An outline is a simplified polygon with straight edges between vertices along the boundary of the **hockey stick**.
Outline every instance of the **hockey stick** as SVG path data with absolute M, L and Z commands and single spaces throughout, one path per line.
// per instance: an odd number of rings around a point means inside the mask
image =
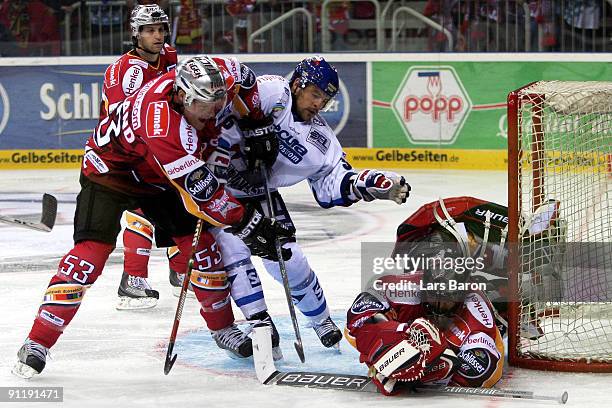
M 283 285 L 290 314 L 296 339 L 294 346 L 301 362 L 304 363 L 305 359 L 302 341 L 297 320 L 295 309 L 292 300 L 286 268 L 284 260 L 282 256 L 282 249 L 278 236 L 275 240 L 275 244 L 279 267 L 283 282 Z M 270 191 L 268 183 L 268 179 L 267 170 L 265 164 L 261 162 L 260 169 L 264 178 L 264 188 L 266 195 L 267 206 L 269 213 L 272 218 L 276 218 L 274 210 Z
M 307 372 L 281 372 L 276 369 L 272 354 L 272 348 L 270 334 L 272 330 L 268 327 L 255 327 L 252 332 L 254 365 L 257 378 L 262 384 L 346 391 L 378 393 L 378 389 L 369 377 L 360 375 Z M 510 390 L 491 388 L 476 388 L 443 386 L 429 387 L 423 386 L 416 389 L 409 388 L 399 395 L 404 396 L 410 396 L 411 391 L 418 394 L 455 395 L 490 397 L 509 399 L 519 399 L 537 401 L 551 401 L 566 404 L 568 397 L 568 393 L 564 392 L 559 396 L 536 395 L 531 391 Z M 401 386 L 408 383 L 397 383 Z
M 42 210 L 40 222 L 32 222 L 6 216 L 0 215 L 0 222 L 16 225 L 25 228 L 46 232 L 50 232 L 55 224 L 57 212 L 57 199 L 52 195 L 45 193 L 42 199 Z
M 378 393 L 377 389 L 369 377 L 357 375 L 307 372 L 281 372 L 277 371 L 263 383 L 285 386 L 365 392 Z M 560 396 L 537 395 L 530 391 L 489 388 L 478 388 L 447 386 L 422 386 L 415 389 L 414 394 L 456 395 L 528 400 L 544 402 L 548 401 L 565 404 L 568 398 L 568 394 L 565 390 Z M 410 397 L 410 392 L 402 394 Z
M 168 375 L 174 364 L 177 358 L 177 354 L 172 355 L 175 342 L 185 301 L 190 280 L 191 271 L 193 267 L 194 257 L 203 225 L 203 219 L 198 219 L 192 243 L 192 246 L 187 268 L 182 284 L 171 334 L 168 345 L 164 368 L 164 374 Z

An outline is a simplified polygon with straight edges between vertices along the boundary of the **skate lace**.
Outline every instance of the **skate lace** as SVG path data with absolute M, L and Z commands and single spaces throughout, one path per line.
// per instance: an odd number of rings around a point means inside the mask
M 146 280 L 146 279 L 141 277 L 129 275 L 128 280 L 128 285 L 141 290 L 151 289 L 151 287 Z
M 49 349 L 44 346 L 29 339 L 27 339 L 24 345 L 26 351 L 28 355 L 32 355 L 45 362 L 48 354 Z
M 241 331 L 241 330 L 235 325 L 227 329 L 216 332 L 213 334 L 218 338 L 219 342 L 231 349 L 237 349 L 244 341 L 247 335 Z
M 320 322 L 317 324 L 313 324 L 313 328 L 318 336 L 320 338 L 321 338 L 327 334 L 337 329 L 337 327 L 333 321 L 329 317 L 324 320 Z

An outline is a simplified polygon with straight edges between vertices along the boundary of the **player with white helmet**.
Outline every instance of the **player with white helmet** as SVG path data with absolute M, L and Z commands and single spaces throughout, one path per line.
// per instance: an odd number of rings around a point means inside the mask
M 177 54 L 175 49 L 166 43 L 169 30 L 169 19 L 165 12 L 156 4 L 138 5 L 131 11 L 130 22 L 133 48 L 108 67 L 105 72 L 100 113 L 101 120 L 115 109 L 129 96 L 137 92 L 145 83 L 174 69 L 177 63 Z M 148 262 L 154 236 L 154 229 L 151 223 L 138 208 L 124 213 L 125 230 L 122 237 L 124 246 L 124 269 L 118 290 L 119 299 L 116 307 L 119 311 L 154 307 L 157 303 L 160 294 L 150 286 L 147 280 L 148 274 Z M 169 237 L 156 237 L 161 242 L 169 241 Z
M 291 229 L 295 228 L 278 189 L 307 180 L 319 205 L 325 208 L 336 206 L 348 206 L 360 200 L 369 201 L 376 199 L 390 200 L 400 204 L 405 202 L 410 187 L 404 179 L 394 173 L 371 170 L 356 171 L 344 160 L 341 146 L 334 132 L 319 113 L 335 96 L 340 88 L 337 70 L 321 57 L 310 57 L 299 63 L 290 81 L 280 76 L 264 75 L 257 78 L 261 109 L 271 122 L 239 121 L 237 125 L 224 129 L 219 146 L 235 151 L 228 170 L 228 189 L 247 206 L 267 211 L 262 174 L 253 170 L 261 167 L 256 162 L 266 163 L 269 174 L 268 186 L 272 191 L 272 202 L 278 220 Z M 342 334 L 330 317 L 329 309 L 319 280 L 294 237 L 282 249 L 290 256 L 285 263 L 292 296 L 297 307 L 309 320 L 324 346 L 332 347 L 341 340 Z M 232 283 L 232 297 L 247 319 L 270 321 L 259 278 L 250 258 L 258 253 L 248 248 L 232 234 L 216 229 L 216 237 L 220 244 L 225 264 Z M 266 270 L 280 283 L 281 277 L 278 262 L 273 258 L 263 260 Z M 273 347 L 278 347 L 278 336 L 273 329 Z M 274 243 L 270 242 L 268 252 L 273 252 Z
M 201 218 L 209 225 L 221 227 L 230 226 L 253 251 L 267 251 L 260 243 L 290 235 L 290 231 L 261 214 L 257 209 L 247 209 L 224 188 L 223 182 L 216 177 L 216 149 L 220 132 L 218 119 L 239 95 L 243 83 L 249 87 L 249 79 L 242 76 L 243 68 L 236 59 L 199 56 L 188 59 L 173 70 L 147 83 L 136 93 L 128 97 L 108 116 L 102 119 L 87 142 L 80 177 L 81 190 L 78 196 L 74 222 L 74 247 L 61 259 L 57 271 L 51 279 L 26 341 L 18 353 L 18 361 L 13 370 L 16 375 L 28 378 L 43 371 L 48 352 L 75 316 L 87 289 L 98 279 L 115 244 L 123 211 L 138 208 L 186 254 L 191 254 L 196 221 Z M 229 297 L 229 285 L 217 243 L 208 230 L 202 230 L 196 243 L 191 282 L 200 305 L 200 311 L 215 340 L 221 347 L 241 356 L 252 355 L 251 339 L 235 325 Z M 82 349 L 96 343 L 74 345 Z M 188 265 L 183 265 L 182 273 L 186 272 Z

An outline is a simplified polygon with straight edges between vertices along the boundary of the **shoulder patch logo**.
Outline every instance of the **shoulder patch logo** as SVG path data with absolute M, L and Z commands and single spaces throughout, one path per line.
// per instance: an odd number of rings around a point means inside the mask
M 329 147 L 330 143 L 329 139 L 324 135 L 316 130 L 312 129 L 309 134 L 306 141 L 312 144 L 319 150 L 324 154 L 326 153 Z
M 168 103 L 167 101 L 157 101 L 149 104 L 147 108 L 146 133 L 149 138 L 154 138 L 167 137 L 169 130 L 169 117 L 170 115 Z
M 127 96 L 131 95 L 137 91 L 141 86 L 143 82 L 144 78 L 144 73 L 141 67 L 137 66 L 130 66 L 126 71 L 123 77 L 122 83 L 123 91 Z

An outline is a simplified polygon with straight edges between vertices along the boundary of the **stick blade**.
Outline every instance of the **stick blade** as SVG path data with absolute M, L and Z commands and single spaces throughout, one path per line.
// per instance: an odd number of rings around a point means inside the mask
M 299 358 L 302 363 L 305 363 L 305 357 L 303 347 L 301 343 L 301 340 L 300 342 L 296 341 L 295 343 L 294 341 L 294 346 Z
M 177 354 L 176 354 L 171 358 L 168 356 L 166 356 L 166 359 L 164 367 L 164 374 L 167 375 L 168 375 L 172 368 L 177 358 Z
M 49 231 L 52 229 L 55 223 L 57 214 L 57 199 L 52 195 L 45 193 L 42 199 L 42 208 L 41 223 L 49 229 Z

